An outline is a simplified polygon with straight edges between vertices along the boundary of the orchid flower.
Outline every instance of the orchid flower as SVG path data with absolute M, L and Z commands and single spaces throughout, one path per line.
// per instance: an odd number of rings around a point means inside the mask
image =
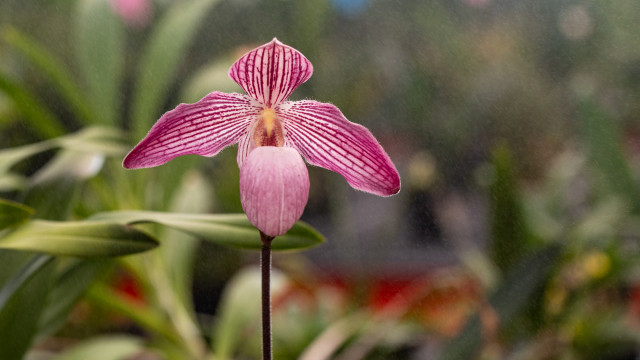
M 110 3 L 115 12 L 120 18 L 123 21 L 128 25 L 134 27 L 144 27 L 150 22 L 153 16 L 152 0 L 111 0 Z
M 308 200 L 309 178 L 302 156 L 309 164 L 318 166 L 340 173 L 353 188 L 382 196 L 391 196 L 400 190 L 400 177 L 389 157 L 374 137 L 365 127 L 348 121 L 336 106 L 311 100 L 287 101 L 291 93 L 312 75 L 313 67 L 303 54 L 275 39 L 245 54 L 230 67 L 229 76 L 245 90 L 247 94 L 212 92 L 194 104 L 181 104 L 161 117 L 145 137 L 125 158 L 123 165 L 127 169 L 155 167 L 182 155 L 191 154 L 212 157 L 228 146 L 238 143 L 237 163 L 240 169 L 240 189 L 242 206 L 250 222 L 266 235 L 273 237 L 286 233 L 301 216 Z

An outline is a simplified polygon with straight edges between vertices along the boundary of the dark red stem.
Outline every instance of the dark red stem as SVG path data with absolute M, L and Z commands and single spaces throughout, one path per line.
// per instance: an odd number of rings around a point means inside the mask
M 262 242 L 261 257 L 262 289 L 262 346 L 263 360 L 272 360 L 272 344 L 271 321 L 270 281 L 271 265 L 271 242 L 275 238 L 260 232 Z

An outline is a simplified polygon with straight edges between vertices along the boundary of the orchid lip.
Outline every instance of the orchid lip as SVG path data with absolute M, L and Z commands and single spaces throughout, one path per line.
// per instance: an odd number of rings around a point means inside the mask
M 262 146 L 255 149 L 248 157 L 240 170 L 240 187 L 242 207 L 251 223 L 268 236 L 277 236 L 285 234 L 300 218 L 307 203 L 309 190 L 309 180 L 307 170 L 303 160 L 295 149 L 284 147 Z

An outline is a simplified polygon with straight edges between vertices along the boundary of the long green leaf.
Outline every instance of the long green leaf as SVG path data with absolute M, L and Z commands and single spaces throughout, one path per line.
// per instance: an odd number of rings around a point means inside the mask
M 49 261 L 50 257 L 39 257 L 23 263 L 25 264 L 13 278 L 21 277 L 26 281 L 20 281 L 20 286 L 12 294 L 0 311 L 0 355 L 0 359 L 22 359 L 29 347 L 37 331 L 38 323 L 44 308 L 52 277 L 54 272 L 56 261 Z M 21 259 L 30 255 L 5 251 L 0 251 L 0 258 L 3 267 L 8 265 L 6 257 Z M 45 259 L 43 267 L 39 259 Z
M 234 358 L 235 353 L 242 343 L 242 339 L 249 329 L 256 329 L 254 324 L 258 321 L 259 317 L 261 286 L 261 279 L 260 270 L 254 266 L 243 270 L 237 274 L 227 283 L 220 303 L 219 318 L 213 330 L 212 339 L 216 359 L 227 360 Z M 277 294 L 286 284 L 287 280 L 282 273 L 276 271 L 272 272 L 272 292 Z M 258 334 L 256 330 L 254 335 Z
M 80 194 L 81 186 L 85 181 L 96 174 L 100 170 L 105 156 L 71 150 L 60 150 L 56 156 L 34 175 L 29 183 L 23 199 L 24 203 L 38 210 L 35 217 L 51 220 L 64 220 L 68 218 L 76 204 Z
M 38 101 L 35 96 L 26 89 L 20 86 L 7 78 L 4 74 L 0 73 L 0 91 L 4 92 L 8 97 L 12 99 L 16 107 L 23 115 L 30 130 L 43 138 L 50 138 L 59 136 L 65 134 L 66 130 L 61 121 L 51 112 Z
M 63 270 L 56 280 L 52 289 L 48 297 L 48 302 L 40 321 L 38 336 L 40 338 L 51 335 L 60 329 L 65 323 L 69 314 L 83 294 L 87 291 L 89 287 L 101 273 L 108 269 L 113 261 L 101 259 L 97 260 L 93 259 L 74 260 Z
M 54 143 L 63 148 L 81 151 L 87 153 L 97 153 L 109 156 L 119 156 L 124 155 L 126 148 L 124 144 L 125 134 L 117 128 L 98 126 L 88 127 L 66 136 L 57 138 L 52 140 Z
M 75 33 L 77 34 L 77 56 L 82 74 L 88 88 L 96 115 L 102 124 L 109 125 L 115 125 L 118 117 L 118 112 L 121 108 L 120 99 L 120 88 L 122 80 L 124 65 L 124 30 L 123 25 L 114 13 L 108 0 L 80 0 L 78 5 L 77 26 Z
M 88 359 L 97 360 L 116 360 L 127 359 L 141 352 L 144 348 L 140 338 L 128 335 L 111 335 L 109 336 L 103 336 L 91 339 L 80 344 L 74 347 L 70 350 L 54 358 L 54 360 L 84 360 Z
M 90 219 L 117 222 L 124 224 L 149 223 L 157 223 L 198 236 L 203 239 L 225 245 L 248 249 L 261 249 L 261 241 L 258 231 L 248 220 L 244 214 L 198 214 L 168 213 L 145 211 L 117 211 L 96 214 Z M 286 234 L 278 237 L 273 241 L 272 246 L 274 250 L 291 250 L 307 248 L 321 244 L 325 240 L 318 232 L 308 225 L 302 222 L 297 222 Z
M 110 222 L 96 221 L 59 222 L 39 220 L 33 220 L 0 238 L 0 248 L 32 251 L 56 255 L 84 257 L 98 257 L 126 255 L 150 250 L 158 245 L 157 241 L 145 233 L 134 228 Z
M 3 39 L 15 48 L 40 71 L 49 78 L 50 83 L 57 89 L 62 97 L 67 101 L 70 108 L 76 115 L 81 120 L 86 124 L 90 124 L 93 116 L 89 104 L 89 99 L 85 97 L 80 89 L 73 80 L 73 76 L 65 67 L 62 63 L 33 39 L 13 28 L 7 28 L 2 34 Z
M 599 175 L 600 183 L 608 194 L 615 194 L 627 200 L 636 213 L 640 212 L 640 186 L 634 179 L 624 155 L 620 131 L 613 118 L 609 117 L 592 99 L 582 99 L 579 105 L 582 117 L 581 121 L 583 138 L 588 154 L 590 162 Z
M 160 335 L 174 344 L 183 345 L 180 336 L 174 331 L 174 327 L 167 324 L 165 315 L 157 309 L 131 300 L 125 297 L 108 287 L 99 283 L 94 283 L 87 293 L 87 299 L 96 305 L 124 315 L 142 327 L 152 332 Z
M 527 252 L 527 248 L 530 244 L 529 231 L 522 210 L 520 200 L 518 196 L 514 165 L 510 150 L 506 145 L 502 145 L 493 150 L 494 176 L 489 191 L 491 230 L 491 250 L 492 260 L 503 273 L 512 266 L 518 263 L 523 255 Z
M 46 255 L 33 256 L 9 281 L 7 281 L 0 291 L 0 312 L 2 310 L 9 300 L 20 288 L 23 285 L 36 274 L 40 270 L 46 266 L 49 262 L 53 260 L 53 257 Z
M 33 209 L 24 205 L 3 199 L 0 198 L 0 230 L 9 227 L 14 226 L 23 222 L 29 218 L 34 212 Z
M 42 152 L 55 148 L 56 144 L 50 140 L 41 142 L 0 150 L 0 174 L 4 174 L 8 172 L 11 167 L 17 163 L 25 159 Z
M 28 181 L 25 176 L 13 173 L 4 173 L 0 172 L 0 192 L 6 192 L 19 191 L 24 189 Z
M 167 228 L 162 237 L 163 242 L 159 252 L 164 262 L 168 277 L 174 288 L 174 292 L 184 305 L 192 304 L 191 289 L 193 277 L 194 259 L 199 248 L 200 242 L 197 238 L 185 232 Z M 204 179 L 197 171 L 191 171 L 183 174 L 170 207 L 171 211 L 186 213 L 202 213 L 210 209 L 210 201 L 213 197 L 209 182 Z
M 123 154 L 124 151 L 123 142 L 124 135 L 116 129 L 100 127 L 89 127 L 74 133 L 44 141 L 6 149 L 0 150 L 0 175 L 7 173 L 10 168 L 17 163 L 39 153 L 60 147 L 67 149 L 75 150 L 87 153 L 95 153 L 113 156 Z
M 170 88 L 170 84 L 175 74 L 176 67 L 185 54 L 188 45 L 198 27 L 204 19 L 210 8 L 218 0 L 195 0 L 190 2 L 182 1 L 176 2 L 167 12 L 160 21 L 143 51 L 143 56 L 138 66 L 137 79 L 132 108 L 133 116 L 133 135 L 138 139 L 143 137 L 150 128 L 152 123 L 162 112 L 161 105 Z

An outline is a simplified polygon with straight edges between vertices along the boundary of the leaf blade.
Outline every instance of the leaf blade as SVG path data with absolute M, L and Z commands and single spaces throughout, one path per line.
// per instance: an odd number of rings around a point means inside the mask
M 133 120 L 133 135 L 138 139 L 143 137 L 147 132 L 155 118 L 160 115 L 160 108 L 163 98 L 167 95 L 170 83 L 174 76 L 174 72 L 197 28 L 203 20 L 209 9 L 218 0 L 198 0 L 187 3 L 178 1 L 160 21 L 145 48 L 138 69 L 137 79 L 132 108 Z
M 87 124 L 91 123 L 92 114 L 88 105 L 88 101 L 82 94 L 82 92 L 73 80 L 73 76 L 64 66 L 61 62 L 56 59 L 45 49 L 34 40 L 29 37 L 25 34 L 13 28 L 9 28 L 2 34 L 4 40 L 15 48 L 40 71 L 49 78 L 50 83 L 57 88 L 60 94 L 67 102 L 78 118 L 82 120 Z
M 122 24 L 114 13 L 108 0 L 83 0 L 78 3 L 77 30 L 76 53 L 83 76 L 93 101 L 94 109 L 102 124 L 109 125 L 115 125 L 119 108 L 119 95 L 124 67 L 124 29 Z
M 149 223 L 157 223 L 201 237 L 206 240 L 215 242 L 219 244 L 245 249 L 252 249 L 257 250 L 261 248 L 261 240 L 258 232 L 248 220 L 244 214 L 197 214 L 169 213 L 146 211 L 114 211 L 94 215 L 90 219 L 117 222 L 124 224 Z M 294 250 L 307 248 L 318 245 L 324 242 L 324 237 L 306 223 L 299 221 L 284 235 L 277 237 L 272 244 L 273 250 Z
M 157 241 L 145 233 L 131 227 L 113 223 L 96 221 L 59 222 L 40 220 L 34 220 L 14 230 L 0 239 L 0 248 L 31 251 L 56 255 L 82 257 L 106 257 L 126 255 L 150 250 L 158 245 Z
M 18 110 L 24 115 L 24 119 L 28 121 L 28 127 L 43 138 L 48 138 L 60 136 L 66 133 L 66 130 L 62 123 L 52 112 L 39 102 L 33 94 L 8 78 L 4 74 L 0 73 L 0 91 L 3 91 L 13 102 Z
M 141 352 L 144 348 L 141 339 L 137 337 L 128 335 L 110 335 L 98 337 L 85 341 L 53 359 L 58 360 L 81 360 L 85 359 L 104 360 L 116 360 L 128 358 Z
M 591 99 L 584 98 L 580 100 L 579 108 L 581 116 L 582 136 L 587 149 L 589 160 L 595 170 L 606 192 L 628 199 L 635 213 L 640 213 L 640 189 L 633 176 L 625 157 L 623 150 L 621 132 L 614 119 Z
M 35 211 L 35 210 L 25 205 L 0 198 L 0 230 L 19 224 L 23 222 L 29 218 Z
M 44 266 L 35 266 L 35 270 L 25 279 L 11 296 L 0 311 L 0 355 L 0 359 L 22 359 L 29 347 L 36 333 L 39 320 L 45 306 L 46 299 L 50 288 L 51 279 L 54 272 L 56 261 L 45 261 Z M 30 254 L 18 254 L 11 252 L 0 251 L 0 256 L 4 261 L 8 257 L 27 259 Z M 24 262 L 22 267 L 17 271 L 22 272 L 26 269 L 33 269 L 34 261 L 32 257 L 32 260 Z M 22 276 L 18 274 L 11 277 Z

